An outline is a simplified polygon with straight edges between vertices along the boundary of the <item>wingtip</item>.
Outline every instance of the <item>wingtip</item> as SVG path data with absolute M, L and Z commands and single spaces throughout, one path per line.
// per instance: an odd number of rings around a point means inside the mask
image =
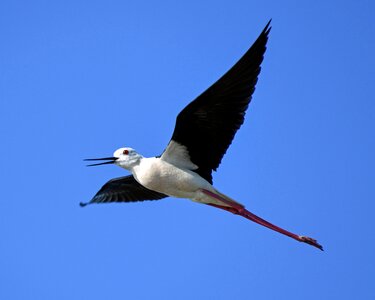
M 268 22 L 263 30 L 263 32 L 264 34 L 268 35 L 272 28 L 272 26 L 270 26 L 272 19 L 272 17 Z
M 90 203 L 88 202 L 80 202 L 79 205 L 80 207 L 84 207 L 88 205 Z

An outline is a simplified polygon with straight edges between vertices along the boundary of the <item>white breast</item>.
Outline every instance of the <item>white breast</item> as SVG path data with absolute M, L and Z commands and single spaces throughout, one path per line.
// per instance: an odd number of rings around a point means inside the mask
M 211 184 L 197 174 L 189 170 L 178 167 L 166 161 L 159 158 L 143 158 L 139 165 L 133 168 L 132 172 L 137 181 L 149 189 L 163 193 L 173 197 L 193 199 L 200 188 L 208 189 L 212 188 Z

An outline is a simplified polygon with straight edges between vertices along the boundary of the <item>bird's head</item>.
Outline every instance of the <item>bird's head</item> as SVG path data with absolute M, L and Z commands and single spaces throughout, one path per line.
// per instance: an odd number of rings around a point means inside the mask
M 125 148 L 120 148 L 115 151 L 113 155 L 116 159 L 114 162 L 117 165 L 125 169 L 129 170 L 137 164 L 138 164 L 142 156 L 133 149 L 128 147 L 123 147 Z
M 114 164 L 119 166 L 125 169 L 130 170 L 136 165 L 137 165 L 142 157 L 141 155 L 137 153 L 134 149 L 128 147 L 124 147 L 118 149 L 114 152 L 113 157 L 102 158 L 88 159 L 84 159 L 87 161 L 108 160 L 105 162 L 98 163 L 87 165 L 90 166 L 94 166 L 108 164 Z

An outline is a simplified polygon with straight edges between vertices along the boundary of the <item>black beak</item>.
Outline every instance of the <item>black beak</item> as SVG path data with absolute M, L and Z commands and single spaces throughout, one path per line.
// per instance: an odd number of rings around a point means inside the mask
M 106 158 L 100 158 L 88 159 L 84 159 L 84 161 L 92 161 L 105 160 L 109 160 L 110 161 L 104 162 L 98 163 L 86 165 L 89 166 L 95 166 L 107 164 L 112 164 L 119 158 L 113 157 L 108 157 Z

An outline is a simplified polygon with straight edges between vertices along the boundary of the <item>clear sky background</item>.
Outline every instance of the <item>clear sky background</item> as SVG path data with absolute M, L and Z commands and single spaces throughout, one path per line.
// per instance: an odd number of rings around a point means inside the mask
M 0 299 L 375 299 L 375 217 L 375 158 L 375 98 L 375 5 L 372 1 L 40 1 L 2 1 L 0 5 L 0 165 L 1 186 L 0 209 Z M 79 201 L 88 201 L 107 180 L 128 173 L 114 165 L 87 169 L 82 158 L 110 156 L 118 147 L 131 146 L 146 156 L 159 155 L 169 141 L 178 112 L 228 70 L 253 43 L 270 18 L 273 19 L 268 49 L 254 96 L 243 125 L 214 177 L 215 186 L 257 214 L 289 230 L 317 238 L 325 246 L 325 253 L 281 235 L 232 214 L 186 200 L 169 198 L 165 200 L 141 203 L 101 205 L 79 208 Z

